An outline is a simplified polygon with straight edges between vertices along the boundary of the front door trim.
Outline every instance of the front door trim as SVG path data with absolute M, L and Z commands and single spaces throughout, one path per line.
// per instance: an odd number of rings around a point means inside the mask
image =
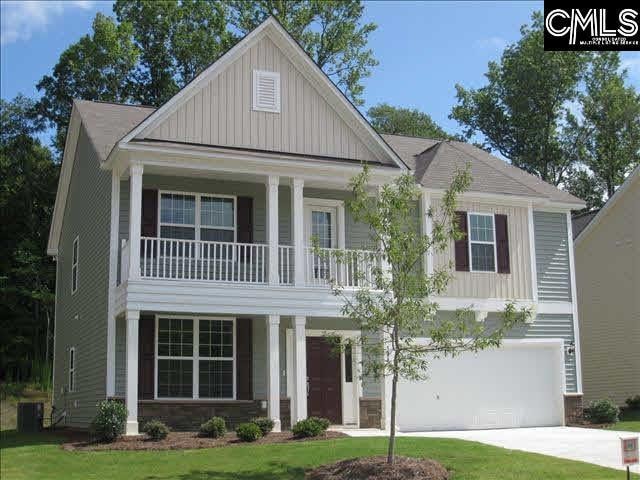
M 360 417 L 359 400 L 362 395 L 361 346 L 358 341 L 360 337 L 360 332 L 356 330 L 329 330 L 305 329 L 305 336 L 310 337 L 337 336 L 344 340 L 349 339 L 354 340 L 353 363 L 353 392 L 350 396 L 345 380 L 345 371 L 344 352 L 340 352 L 342 409 L 343 422 L 345 422 L 345 413 L 351 410 L 354 414 L 354 422 L 356 426 L 360 426 Z M 293 364 L 294 366 L 294 330 L 289 327 L 286 331 L 286 360 L 287 382 L 287 394 L 290 398 L 295 394 Z

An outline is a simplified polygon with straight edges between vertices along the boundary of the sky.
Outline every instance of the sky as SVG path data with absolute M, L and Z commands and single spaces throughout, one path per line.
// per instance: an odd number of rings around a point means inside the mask
M 378 27 L 370 36 L 369 46 L 380 63 L 364 82 L 365 86 L 363 111 L 380 102 L 419 109 L 428 113 L 439 124 L 452 133 L 460 132 L 459 124 L 447 117 L 455 103 L 455 84 L 476 88 L 483 85 L 488 61 L 499 59 L 503 47 L 518 40 L 520 26 L 529 21 L 533 10 L 542 10 L 543 2 L 515 1 L 511 2 L 455 1 L 415 2 L 408 1 L 367 1 L 364 21 L 377 23 Z M 64 49 L 91 31 L 91 23 L 97 11 L 112 15 L 112 3 L 104 1 L 71 1 L 19 2 L 1 1 L 0 74 L 0 97 L 10 99 L 19 93 L 35 97 L 40 96 L 35 86 L 42 76 L 49 73 Z M 629 72 L 629 83 L 640 89 L 640 52 L 623 52 L 623 63 Z

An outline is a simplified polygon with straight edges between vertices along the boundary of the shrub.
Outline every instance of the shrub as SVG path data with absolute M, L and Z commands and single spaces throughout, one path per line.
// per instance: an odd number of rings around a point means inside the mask
M 258 426 L 262 433 L 262 435 L 266 435 L 271 432 L 274 426 L 274 423 L 272 419 L 265 417 L 257 417 L 252 419 L 251 419 L 250 423 L 252 423 Z
M 158 420 L 151 420 L 144 425 L 143 430 L 151 440 L 158 441 L 166 438 L 170 430 L 164 423 Z
M 619 408 L 611 399 L 601 399 L 589 403 L 588 407 L 584 410 L 585 418 L 592 423 L 616 423 L 619 418 Z
M 315 437 L 323 433 L 328 427 L 330 423 L 327 419 L 314 417 L 310 417 L 300 421 L 293 426 L 292 431 L 295 437 L 303 438 L 306 437 Z
M 629 410 L 640 410 L 640 395 L 635 395 L 635 396 L 628 398 L 625 402 Z
M 253 442 L 259 439 L 263 435 L 261 429 L 257 424 L 253 423 L 244 423 L 239 425 L 236 429 L 236 434 L 241 441 L 246 442 Z
M 212 417 L 211 419 L 201 425 L 200 430 L 200 434 L 205 437 L 218 438 L 223 436 L 226 432 L 226 427 L 224 419 L 220 417 Z
M 98 408 L 96 416 L 91 425 L 91 431 L 97 440 L 103 442 L 112 442 L 125 432 L 125 428 L 127 416 L 127 410 L 125 405 L 119 401 L 111 400 L 104 400 L 98 404 Z

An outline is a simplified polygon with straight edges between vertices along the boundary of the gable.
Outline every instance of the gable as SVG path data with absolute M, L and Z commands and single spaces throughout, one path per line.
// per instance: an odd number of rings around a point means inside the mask
M 144 138 L 176 142 L 233 147 L 381 162 L 381 158 L 375 155 L 346 122 L 268 36 L 263 36 L 260 40 L 204 85 Z M 253 110 L 253 79 L 254 71 L 277 72 L 280 76 L 280 113 Z

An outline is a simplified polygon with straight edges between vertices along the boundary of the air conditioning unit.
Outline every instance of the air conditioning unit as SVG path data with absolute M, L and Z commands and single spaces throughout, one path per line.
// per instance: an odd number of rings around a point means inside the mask
M 17 429 L 19 432 L 32 433 L 41 431 L 43 428 L 44 407 L 42 402 L 19 402 L 17 408 Z

